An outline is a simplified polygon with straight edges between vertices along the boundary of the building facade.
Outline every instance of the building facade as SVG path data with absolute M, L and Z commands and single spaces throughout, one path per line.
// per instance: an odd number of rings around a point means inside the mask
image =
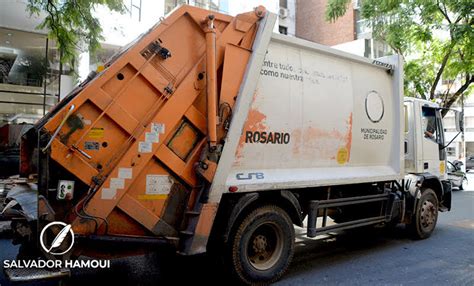
M 26 13 L 27 1 L 15 0 L 2 0 L 0 10 L 0 124 L 9 123 L 32 123 L 43 116 L 50 108 L 56 104 L 61 95 L 60 86 L 69 91 L 72 86 L 71 72 L 67 66 L 61 65 L 55 43 L 47 38 L 47 30 L 39 30 L 35 28 L 42 22 L 44 15 L 37 16 Z
M 278 20 L 279 18 L 278 29 L 279 33 L 284 34 L 291 36 L 296 36 L 296 0 L 279 0 Z
M 296 29 L 295 36 L 301 38 L 338 49 L 344 51 L 369 58 L 377 58 L 385 56 L 390 53 L 389 47 L 385 44 L 372 38 L 372 34 L 367 24 L 367 20 L 362 19 L 360 15 L 360 0 L 354 0 L 348 5 L 346 14 L 339 18 L 333 22 L 328 22 L 325 18 L 325 14 L 328 0 L 296 0 L 296 10 L 295 25 Z
M 325 20 L 325 13 L 328 0 L 297 0 L 296 5 L 296 36 L 307 40 L 325 45 L 331 46 L 356 40 L 355 13 L 351 4 L 346 14 L 332 23 Z
M 458 160 L 464 162 L 464 169 L 467 161 L 470 157 L 474 157 L 474 98 L 469 94 L 465 93 L 451 108 L 463 113 L 464 117 L 464 131 L 462 134 L 458 134 L 455 124 L 454 114 L 451 112 L 447 113 L 443 120 L 446 144 L 452 141 L 453 142 L 446 147 L 447 159 L 452 162 Z M 461 81 L 457 80 L 451 81 L 445 80 L 441 81 L 436 90 L 437 94 L 444 94 L 447 89 L 454 90 L 458 89 Z

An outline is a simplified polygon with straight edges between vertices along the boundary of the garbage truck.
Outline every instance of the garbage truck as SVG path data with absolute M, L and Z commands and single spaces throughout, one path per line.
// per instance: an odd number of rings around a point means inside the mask
M 81 255 L 92 257 L 114 257 L 146 252 L 157 245 L 170 244 L 180 256 L 206 253 L 221 258 L 225 268 L 239 281 L 246 284 L 274 282 L 285 273 L 293 257 L 295 245 L 295 226 L 304 227 L 309 238 L 359 227 L 388 226 L 404 222 L 415 238 L 428 238 L 434 230 L 439 212 L 451 210 L 451 187 L 446 174 L 445 141 L 441 109 L 435 102 L 403 97 L 403 65 L 401 57 L 395 55 L 373 60 L 360 57 L 301 39 L 273 33 L 277 16 L 260 7 L 250 12 L 233 16 L 184 5 L 176 9 L 147 32 L 110 59 L 103 69 L 93 73 L 23 136 L 21 150 L 21 175 L 30 178 L 30 183 L 12 191 L 11 200 L 19 199 L 15 207 L 23 208 L 24 219 L 13 220 L 14 240 L 22 246 L 20 255 L 60 260 L 77 258 Z M 10 280 L 19 281 L 67 275 L 67 268 L 45 274 L 7 269 Z M 37 204 L 23 203 L 28 196 L 37 198 Z M 103 252 L 103 244 L 114 246 L 113 251 Z M 457 114 L 457 129 L 462 130 L 462 119 Z M 66 227 L 74 236 L 64 238 Z M 61 223 L 45 231 L 46 227 L 56 222 Z M 58 235 L 66 242 L 58 244 Z

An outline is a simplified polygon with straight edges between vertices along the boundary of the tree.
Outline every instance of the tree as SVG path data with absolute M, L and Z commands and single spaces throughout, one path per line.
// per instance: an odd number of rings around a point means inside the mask
M 442 106 L 448 108 L 459 99 L 462 94 L 468 92 L 472 89 L 471 85 L 474 81 L 473 43 L 474 39 L 473 24 L 474 1 L 469 0 L 363 0 L 361 7 L 361 17 L 368 20 L 374 39 L 383 41 L 389 45 L 391 49 L 402 56 L 405 61 L 405 94 L 431 100 L 437 98 L 442 99 Z M 326 11 L 326 20 L 334 21 L 345 14 L 352 1 L 348 0 L 329 0 Z M 436 88 L 441 79 L 448 80 L 447 89 L 443 94 L 436 94 Z
M 32 14 L 38 15 L 42 12 L 46 12 L 46 17 L 42 23 L 37 27 L 41 29 L 45 28 L 49 30 L 49 37 L 56 41 L 61 57 L 62 63 L 69 63 L 73 68 L 79 52 L 85 47 L 92 53 L 96 52 L 100 47 L 100 41 L 103 40 L 102 31 L 99 20 L 93 16 L 93 11 L 97 5 L 105 5 L 110 10 L 122 13 L 126 11 L 123 0 L 28 0 L 27 10 Z

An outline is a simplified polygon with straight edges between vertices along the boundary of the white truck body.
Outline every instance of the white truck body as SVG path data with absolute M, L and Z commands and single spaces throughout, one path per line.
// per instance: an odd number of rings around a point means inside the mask
M 253 60 L 250 64 L 247 77 L 242 86 L 227 142 L 216 175 L 211 194 L 220 193 L 216 188 L 226 191 L 231 186 L 237 187 L 239 191 L 248 191 L 298 188 L 399 180 L 404 177 L 403 136 L 402 130 L 403 90 L 401 76 L 403 72 L 402 62 L 397 55 L 377 61 L 359 57 L 300 39 L 272 33 L 268 41 L 257 39 Z M 265 31 L 260 36 L 265 38 Z

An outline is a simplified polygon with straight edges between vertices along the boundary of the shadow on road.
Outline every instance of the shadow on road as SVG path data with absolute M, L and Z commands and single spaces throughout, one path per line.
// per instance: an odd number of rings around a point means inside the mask
M 287 277 L 295 276 L 306 271 L 316 271 L 320 268 L 323 269 L 329 266 L 338 264 L 349 259 L 362 256 L 368 253 L 372 253 L 395 246 L 402 242 L 411 241 L 411 237 L 402 224 L 394 229 L 376 228 L 363 228 L 346 231 L 325 239 L 307 239 L 304 234 L 300 235 L 301 241 L 297 242 L 295 254 L 292 264 Z
M 148 285 L 186 283 L 216 283 L 228 285 L 230 279 L 219 270 L 214 262 L 207 255 L 201 255 L 188 257 L 176 256 L 171 249 L 162 248 L 155 253 L 125 259 L 117 259 L 112 261 L 112 269 L 98 273 L 90 271 L 74 271 L 71 278 L 64 285 L 85 285 L 92 280 L 100 281 L 106 281 L 110 283 L 142 285 Z M 306 271 L 314 271 L 319 264 L 322 269 L 330 264 L 336 264 L 362 250 L 372 249 L 371 252 L 381 248 L 391 247 L 395 241 L 409 239 L 403 227 L 392 231 L 381 229 L 368 228 L 349 231 L 323 239 L 316 240 L 303 238 L 304 234 L 299 234 L 295 256 L 287 276 L 290 277 Z M 311 268 L 307 268 L 310 261 Z

